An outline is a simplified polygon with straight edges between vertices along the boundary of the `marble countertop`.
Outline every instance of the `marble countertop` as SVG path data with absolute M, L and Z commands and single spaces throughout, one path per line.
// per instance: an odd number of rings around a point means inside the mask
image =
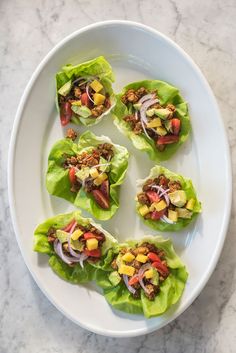
M 235 44 L 236 32 L 236 0 L 168 0 L 164 1 L 158 0 L 36 0 L 0 0 L 0 77 L 1 81 L 0 110 L 0 245 L 0 353 L 21 353 L 25 352 L 42 353 L 65 352 L 94 353 L 122 352 L 133 353 L 155 352 L 182 353 L 180 352 L 194 353 L 206 352 L 210 353 L 235 352 L 236 342 L 236 255 L 236 240 L 235 236 L 236 222 L 236 205 L 234 200 L 232 211 L 232 216 L 225 245 L 216 269 L 205 288 L 190 308 L 175 321 L 157 332 L 135 338 L 117 339 L 101 337 L 81 329 L 63 316 L 47 299 L 36 285 L 24 263 L 18 247 L 12 247 L 13 230 L 9 212 L 7 189 L 7 154 L 14 116 L 22 91 L 35 68 L 48 51 L 65 36 L 75 30 L 93 22 L 111 19 L 122 19 L 138 21 L 152 26 L 172 38 L 189 53 L 200 67 L 211 85 L 218 100 L 229 138 L 231 149 L 234 178 L 236 174 L 236 120 L 234 114 L 236 83 L 236 48 Z M 236 185 L 234 180 L 234 192 Z

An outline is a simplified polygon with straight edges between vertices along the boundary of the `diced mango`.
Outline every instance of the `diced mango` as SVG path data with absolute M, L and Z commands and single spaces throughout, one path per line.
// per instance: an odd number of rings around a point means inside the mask
M 123 264 L 120 265 L 122 266 L 120 266 L 118 271 L 121 275 L 122 274 L 129 276 L 133 276 L 135 271 L 135 268 L 134 267 Z
M 100 186 L 103 182 L 104 181 L 105 181 L 108 177 L 106 173 L 101 173 L 95 180 L 94 178 L 94 183 L 96 186 Z
M 144 217 L 145 215 L 149 213 L 149 209 L 147 205 L 144 205 L 139 208 L 139 213 L 142 214 L 140 215 Z
M 104 102 L 106 97 L 103 95 L 99 93 L 95 93 L 93 97 L 94 103 L 96 105 L 102 105 Z
M 188 210 L 192 211 L 194 209 L 195 203 L 196 202 L 195 199 L 191 198 L 192 199 L 188 200 L 186 207 Z
M 98 168 L 94 168 L 94 167 L 90 169 L 90 176 L 94 179 L 98 177 L 99 175 L 99 173 L 97 169 Z
M 147 123 L 147 127 L 150 128 L 160 127 L 162 126 L 161 119 L 159 118 L 155 118 L 153 119 Z
M 136 256 L 136 260 L 142 263 L 146 263 L 148 259 L 149 258 L 145 255 L 143 254 L 139 254 Z
M 128 252 L 126 253 L 122 256 L 122 260 L 123 260 L 127 262 L 131 262 L 135 257 L 132 253 Z
M 167 206 L 166 202 L 164 200 L 160 200 L 162 201 L 156 202 L 154 208 L 155 206 L 156 211 L 159 211 L 157 212 L 164 210 Z
M 76 230 L 72 233 L 71 238 L 73 240 L 77 240 L 83 233 L 83 231 L 79 229 Z
M 90 86 L 95 92 L 99 92 L 103 89 L 103 85 L 97 80 L 94 80 L 90 85 Z
M 166 129 L 163 127 L 157 127 L 156 130 L 158 135 L 161 136 L 165 136 L 167 133 Z
M 145 276 L 147 279 L 151 279 L 152 278 L 154 274 L 154 270 L 152 268 L 150 269 L 145 272 Z
M 171 221 L 176 222 L 177 222 L 178 218 L 178 213 L 175 211 L 169 209 L 168 212 L 168 217 Z
M 86 242 L 87 249 L 91 251 L 92 250 L 94 250 L 98 248 L 98 240 L 94 238 L 90 238 L 92 239 L 88 239 Z
M 73 106 L 81 106 L 82 105 L 81 100 L 75 100 L 71 103 L 72 105 Z

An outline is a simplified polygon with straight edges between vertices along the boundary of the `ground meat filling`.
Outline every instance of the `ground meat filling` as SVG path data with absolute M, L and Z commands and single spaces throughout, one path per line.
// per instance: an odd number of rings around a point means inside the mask
M 154 300 L 160 291 L 160 285 L 169 275 L 170 271 L 165 258 L 165 252 L 154 245 L 147 242 L 145 242 L 138 246 L 120 249 L 119 253 L 113 260 L 111 265 L 114 270 L 117 271 L 122 280 L 132 294 L 134 298 L 140 298 L 141 290 L 143 290 L 146 297 L 150 300 Z M 128 278 L 128 286 L 124 279 L 126 275 Z M 144 285 L 143 289 L 140 282 Z
M 130 113 L 123 118 L 127 123 L 136 135 L 143 135 L 149 139 L 154 140 L 156 148 L 160 151 L 164 151 L 167 145 L 178 142 L 181 129 L 181 122 L 177 115 L 176 108 L 173 104 L 162 105 L 158 102 L 149 106 L 145 113 L 145 121 L 142 117 L 140 110 L 143 103 L 139 103 L 141 98 L 145 98 L 146 95 L 152 94 L 152 98 L 145 99 L 145 104 L 151 99 L 159 99 L 157 90 L 149 92 L 145 87 L 141 87 L 138 89 L 128 89 L 121 98 L 121 100 L 127 107 Z
M 109 208 L 109 196 L 110 192 L 109 177 L 109 165 L 114 155 L 114 148 L 112 144 L 108 143 L 99 144 L 99 145 L 91 151 L 88 152 L 86 151 L 74 156 L 65 156 L 65 159 L 63 163 L 63 169 L 69 169 L 69 178 L 71 185 L 71 192 L 78 192 L 82 186 L 87 193 L 92 193 L 95 200 L 100 207 L 105 208 Z M 82 177 L 76 174 L 85 169 L 87 173 L 83 180 Z M 100 162 L 102 157 L 102 164 Z M 104 168 L 105 164 L 105 170 L 100 168 Z

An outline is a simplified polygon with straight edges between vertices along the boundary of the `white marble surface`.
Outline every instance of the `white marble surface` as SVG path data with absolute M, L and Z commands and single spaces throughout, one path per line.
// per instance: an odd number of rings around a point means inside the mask
M 1 85 L 0 108 L 0 247 L 0 353 L 15 353 L 30 352 L 37 353 L 68 352 L 93 353 L 122 352 L 131 353 L 158 352 L 178 353 L 182 352 L 191 353 L 205 352 L 209 353 L 236 352 L 236 346 L 236 255 L 235 222 L 236 206 L 234 201 L 232 212 L 232 219 L 223 251 L 218 266 L 204 290 L 191 307 L 174 322 L 157 332 L 146 336 L 128 339 L 116 339 L 101 337 L 81 329 L 64 317 L 57 311 L 36 286 L 24 263 L 15 240 L 9 213 L 7 193 L 7 155 L 10 135 L 16 109 L 23 89 L 37 65 L 49 50 L 66 35 L 83 26 L 97 21 L 111 19 L 126 19 L 139 21 L 152 26 L 172 38 L 188 52 L 200 67 L 211 85 L 218 100 L 230 141 L 234 178 L 236 173 L 236 120 L 234 114 L 236 83 L 236 48 L 235 44 L 236 32 L 236 0 L 165 0 L 66 0 L 0 0 L 0 79 Z

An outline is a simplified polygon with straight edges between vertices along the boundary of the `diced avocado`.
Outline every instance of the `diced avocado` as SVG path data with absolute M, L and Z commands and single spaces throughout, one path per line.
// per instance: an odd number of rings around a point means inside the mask
M 71 239 L 76 240 L 83 234 L 83 231 L 79 229 L 78 229 L 74 231 L 71 236 Z
M 81 100 L 76 100 L 71 103 L 73 107 L 74 106 L 81 106 L 82 105 Z
M 96 92 L 100 92 L 103 88 L 103 85 L 97 80 L 95 80 L 90 83 L 90 87 Z
M 67 82 L 58 90 L 58 93 L 63 96 L 66 96 L 70 91 L 72 86 L 72 82 L 71 80 Z
M 159 212 L 165 209 L 167 206 L 166 202 L 163 200 L 160 201 L 154 204 L 156 205 L 154 206 L 157 211 Z
M 90 109 L 89 108 L 85 106 L 81 106 L 81 107 L 77 105 L 71 105 L 71 108 L 74 113 L 84 118 L 88 118 L 92 114 Z
M 103 95 L 99 93 L 95 93 L 93 97 L 94 103 L 96 105 L 102 105 L 104 102 L 106 97 Z
M 189 200 L 188 201 L 186 207 L 188 210 L 192 211 L 194 208 L 196 200 L 192 198 Z
M 108 179 L 108 177 L 106 173 L 104 173 L 100 174 L 95 180 L 94 178 L 94 183 L 96 186 L 100 186 L 103 182 L 104 181 L 107 179 Z
M 178 217 L 181 218 L 190 219 L 192 216 L 192 212 L 191 212 L 185 208 L 176 208 L 177 214 L 178 212 Z
M 119 284 L 121 280 L 121 278 L 118 272 L 119 271 L 114 271 L 110 273 L 109 277 L 108 277 L 111 283 L 115 286 Z
M 99 167 L 102 172 L 108 171 L 110 170 L 110 166 L 109 163 L 105 158 L 101 157 L 100 157 L 99 161 L 100 167 Z
M 178 213 L 175 211 L 169 209 L 168 212 L 168 217 L 171 221 L 176 222 L 177 222 L 178 218 Z
M 78 240 L 79 239 L 75 240 L 71 239 L 71 245 L 72 249 L 80 251 L 83 251 L 84 247 L 84 243 L 83 242 Z
M 159 283 L 159 275 L 158 271 L 154 268 L 153 269 L 153 277 L 151 279 L 151 283 L 154 285 L 158 285 Z
M 119 274 L 123 274 L 129 276 L 133 276 L 135 271 L 135 268 L 134 267 L 123 264 L 121 264 L 121 266 L 119 268 Z
M 141 103 L 136 103 L 134 104 L 133 105 L 134 109 L 138 111 L 138 109 L 139 111 L 142 105 Z
M 171 125 L 171 120 L 165 120 L 164 123 L 165 127 L 168 132 L 172 132 Z
M 82 181 L 88 177 L 89 177 L 90 173 L 90 168 L 86 167 L 82 169 L 77 171 L 76 174 L 77 177 L 81 180 L 82 180 Z
M 169 197 L 172 204 L 178 207 L 181 207 L 185 205 L 187 200 L 186 194 L 184 190 L 177 190 L 173 192 L 168 194 Z
M 142 214 L 140 215 L 144 217 L 145 215 L 149 213 L 149 209 L 147 205 L 144 205 L 139 208 L 139 213 Z
M 94 167 L 90 169 L 90 176 L 94 179 L 98 177 L 99 175 L 99 173 L 97 169 L 98 168 L 94 168 Z
M 155 118 L 153 119 L 147 123 L 147 127 L 150 128 L 160 127 L 162 126 L 161 119 L 159 118 Z
M 151 269 L 150 269 L 145 272 L 145 276 L 147 279 L 151 279 L 153 277 L 154 273 L 154 271 L 152 267 Z
M 167 133 L 166 129 L 163 127 L 157 127 L 156 130 L 158 135 L 161 136 L 165 136 Z
M 147 117 L 151 117 L 155 114 L 155 110 L 156 109 L 152 108 L 146 111 L 146 113 Z
M 92 239 L 88 239 L 86 242 L 87 249 L 91 251 L 92 250 L 94 250 L 98 248 L 98 240 L 94 238 L 90 238 Z
M 134 260 L 135 257 L 132 253 L 128 252 L 126 253 L 122 256 L 122 260 L 124 260 L 126 262 L 132 262 L 130 261 Z
M 57 231 L 56 229 L 56 236 L 59 240 L 62 244 L 63 243 L 68 241 L 69 233 L 66 232 L 62 230 L 58 229 Z
M 170 114 L 170 111 L 168 109 L 162 108 L 158 108 L 160 109 L 155 109 L 155 115 L 156 115 L 162 119 L 164 120 L 167 119 Z
M 143 254 L 139 254 L 136 256 L 136 260 L 142 263 L 146 263 L 148 259 L 149 258 L 145 255 Z

